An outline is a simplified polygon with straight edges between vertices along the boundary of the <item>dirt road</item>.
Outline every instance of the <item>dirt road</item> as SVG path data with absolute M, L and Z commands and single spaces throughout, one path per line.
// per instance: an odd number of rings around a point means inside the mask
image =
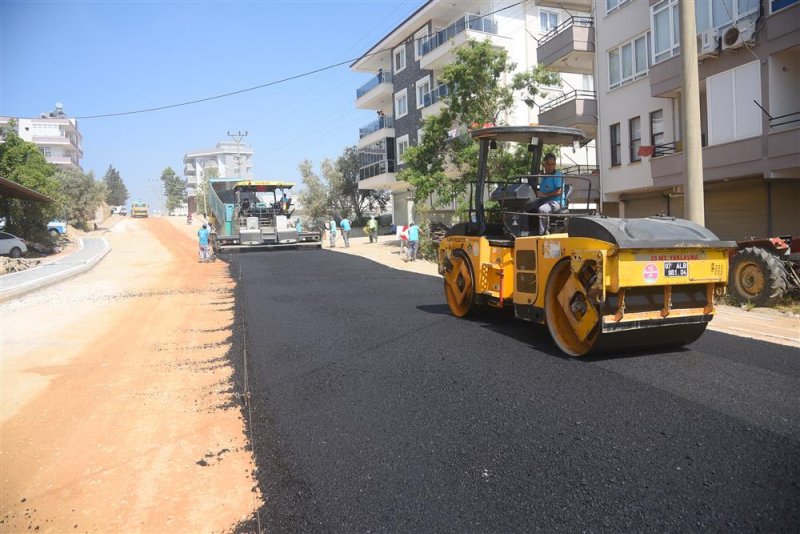
M 105 235 L 114 248 L 95 269 L 74 279 L 1 305 L 0 403 L 0 531 L 79 532 L 226 532 L 250 519 L 262 502 L 255 486 L 254 467 L 229 359 L 236 352 L 231 334 L 234 323 L 233 282 L 224 263 L 197 263 L 195 230 L 177 218 L 155 218 L 144 220 L 120 219 Z

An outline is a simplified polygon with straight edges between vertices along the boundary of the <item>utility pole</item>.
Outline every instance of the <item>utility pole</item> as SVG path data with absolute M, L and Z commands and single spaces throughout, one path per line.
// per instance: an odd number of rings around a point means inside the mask
M 240 130 L 234 134 L 229 131 L 228 130 L 227 135 L 234 139 L 237 147 L 237 153 L 235 157 L 235 172 L 238 177 L 241 177 L 241 163 L 240 146 L 243 139 L 245 137 L 249 134 L 246 130 L 243 134 Z
M 687 219 L 700 225 L 705 226 L 704 213 L 703 168 L 702 153 L 699 82 L 697 52 L 697 39 L 695 9 L 695 3 L 684 0 L 679 2 L 681 60 L 683 85 L 683 103 L 681 111 L 683 130 L 682 134 L 685 159 L 685 215 Z

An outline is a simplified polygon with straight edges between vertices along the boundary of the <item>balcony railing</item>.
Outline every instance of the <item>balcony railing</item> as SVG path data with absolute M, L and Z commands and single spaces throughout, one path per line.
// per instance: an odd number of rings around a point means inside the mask
M 496 21 L 491 17 L 468 13 L 463 17 L 454 22 L 446 28 L 424 38 L 421 42 L 420 51 L 423 56 L 427 54 L 448 41 L 457 35 L 467 30 L 472 30 L 495 35 L 498 34 L 498 26 Z
M 594 23 L 591 17 L 572 16 L 545 34 L 538 42 L 538 46 L 541 46 L 552 39 L 560 33 L 573 26 L 588 27 L 592 27 Z
M 394 128 L 394 122 L 392 116 L 383 116 L 374 121 L 370 123 L 366 126 L 359 129 L 359 139 L 378 131 L 384 128 Z
M 573 90 L 575 91 L 568 92 L 552 100 L 551 100 L 540 106 L 539 112 L 543 113 L 554 109 L 561 105 L 574 100 L 596 100 L 596 92 L 587 90 Z
M 395 161 L 391 159 L 385 159 L 363 167 L 359 168 L 359 180 L 363 180 L 386 173 L 395 172 Z
M 572 175 L 586 175 L 597 174 L 599 170 L 598 166 L 594 165 L 583 165 L 577 164 L 575 165 L 569 166 L 562 168 L 562 173 Z
M 392 77 L 391 73 L 385 72 L 381 72 L 374 77 L 357 90 L 357 98 L 360 98 L 376 87 L 383 83 L 392 83 Z
M 449 87 L 445 84 L 441 84 L 429 92 L 423 94 L 422 99 L 422 106 L 427 107 L 432 105 L 436 103 L 449 94 Z
M 673 141 L 673 142 L 661 144 L 654 145 L 653 150 L 653 157 L 658 157 L 677 153 L 682 152 L 682 141 Z

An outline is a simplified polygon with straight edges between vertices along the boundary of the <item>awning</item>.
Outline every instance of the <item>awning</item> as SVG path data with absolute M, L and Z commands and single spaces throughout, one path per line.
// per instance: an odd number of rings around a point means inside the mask
M 4 197 L 45 202 L 53 202 L 53 199 L 43 194 L 6 179 L 4 178 L 0 178 L 0 197 Z

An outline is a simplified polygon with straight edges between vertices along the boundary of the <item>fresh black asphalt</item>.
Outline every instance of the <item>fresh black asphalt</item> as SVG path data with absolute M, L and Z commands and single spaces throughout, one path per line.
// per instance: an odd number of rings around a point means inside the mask
M 232 357 L 240 381 L 243 376 L 242 351 L 246 345 L 257 478 L 266 503 L 257 514 L 267 532 L 308 532 L 747 531 L 797 531 L 800 518 L 800 355 L 796 349 L 708 331 L 688 349 L 582 360 L 561 356 L 544 328 L 494 313 L 470 320 L 452 318 L 443 299 L 441 279 L 391 269 L 359 257 L 319 250 L 241 254 L 230 257 L 237 289 L 237 332 Z

